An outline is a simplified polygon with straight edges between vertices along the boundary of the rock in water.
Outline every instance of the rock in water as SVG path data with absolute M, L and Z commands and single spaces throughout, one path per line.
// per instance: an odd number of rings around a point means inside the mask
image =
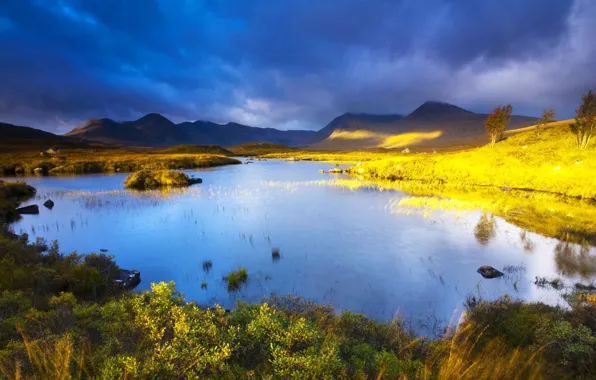
M 16 209 L 16 212 L 19 214 L 39 214 L 39 209 L 38 205 L 28 205 L 30 206 L 21 207 Z
M 500 277 L 504 275 L 505 274 L 501 272 L 494 268 L 490 266 L 482 266 L 476 271 L 480 274 L 485 278 L 490 279 Z
M 51 199 L 47 199 L 49 200 L 46 200 L 43 204 L 46 208 L 51 209 L 54 207 L 54 203 Z

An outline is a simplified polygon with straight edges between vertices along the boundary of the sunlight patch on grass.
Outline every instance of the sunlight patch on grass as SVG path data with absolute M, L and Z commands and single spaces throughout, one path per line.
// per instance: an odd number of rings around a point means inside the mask
M 347 140 L 352 140 L 375 139 L 381 140 L 387 137 L 385 134 L 370 131 L 366 130 L 352 130 L 354 131 L 337 129 L 327 138 L 330 140 L 334 140 L 338 139 Z
M 389 136 L 378 146 L 387 149 L 392 149 L 405 147 L 409 145 L 417 144 L 422 142 L 439 138 L 443 135 L 443 131 L 435 131 L 431 132 L 421 132 L 405 133 L 397 135 Z

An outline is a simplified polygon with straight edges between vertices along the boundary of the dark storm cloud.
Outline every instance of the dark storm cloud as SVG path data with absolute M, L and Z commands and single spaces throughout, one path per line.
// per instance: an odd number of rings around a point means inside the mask
M 0 120 L 64 131 L 84 119 L 96 117 L 130 118 L 157 111 L 177 121 L 199 119 L 230 120 L 262 126 L 319 128 L 342 112 L 407 112 L 426 99 L 447 100 L 478 111 L 488 111 L 495 103 L 512 102 L 517 109 L 536 114 L 545 104 L 565 107 L 568 114 L 584 89 L 596 83 L 591 63 L 595 57 L 593 40 L 596 36 L 590 21 L 596 14 L 596 7 L 588 0 L 486 0 L 412 0 L 254 1 L 130 0 L 6 0 L 0 6 Z

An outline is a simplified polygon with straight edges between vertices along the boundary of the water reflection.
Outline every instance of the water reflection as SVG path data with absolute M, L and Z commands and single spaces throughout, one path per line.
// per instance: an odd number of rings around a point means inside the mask
M 560 241 L 555 245 L 555 261 L 559 272 L 564 275 L 569 276 L 580 276 L 585 279 L 592 277 L 596 272 L 596 256 L 591 254 L 590 251 L 589 246 L 585 244 L 581 245 Z
M 476 225 L 475 229 L 474 234 L 477 240 L 480 244 L 485 245 L 496 235 L 496 226 L 495 219 L 493 215 L 488 216 L 487 213 L 483 213 Z

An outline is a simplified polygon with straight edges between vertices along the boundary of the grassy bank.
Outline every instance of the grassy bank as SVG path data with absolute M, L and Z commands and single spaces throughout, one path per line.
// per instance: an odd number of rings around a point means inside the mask
M 292 152 L 269 153 L 259 156 L 263 158 L 290 160 L 317 161 L 339 163 L 350 163 L 355 164 L 359 162 L 375 161 L 399 156 L 399 154 L 395 152 L 381 151 L 349 151 L 341 152 L 299 150 Z
M 366 177 L 393 180 L 420 181 L 435 183 L 447 183 L 463 186 L 492 186 L 548 192 L 574 197 L 592 198 L 596 197 L 596 145 L 592 144 L 582 152 L 575 147 L 574 136 L 569 133 L 568 126 L 559 124 L 550 125 L 538 137 L 531 128 L 524 132 L 510 137 L 494 145 L 454 153 L 403 155 L 386 159 L 366 162 L 358 167 L 352 168 L 351 172 Z
M 96 151 L 88 150 L 66 151 L 58 153 L 49 157 L 42 157 L 38 154 L 21 154 L 17 156 L 4 154 L 0 156 L 0 175 L 27 175 L 34 174 L 37 168 L 40 173 L 53 175 L 58 174 L 78 174 L 120 172 L 130 172 L 148 169 L 156 170 L 177 169 L 189 169 L 209 167 L 240 163 L 240 161 L 224 155 L 204 154 L 189 154 L 163 153 L 163 151 L 143 149 L 137 150 L 123 150 L 119 149 L 105 150 Z

